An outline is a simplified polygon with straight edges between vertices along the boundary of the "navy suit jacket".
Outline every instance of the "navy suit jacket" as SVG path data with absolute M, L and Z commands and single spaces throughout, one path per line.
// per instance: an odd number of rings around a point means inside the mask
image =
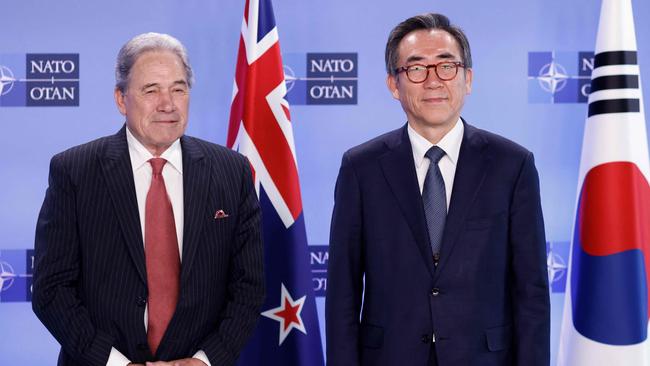
M 438 363 L 442 366 L 548 365 L 550 356 L 550 312 L 543 219 L 540 202 L 538 177 L 532 154 L 520 146 L 501 137 L 465 124 L 438 266 L 434 266 L 427 231 L 424 211 L 406 126 L 388 133 L 345 152 L 337 181 L 331 230 L 326 307 L 327 342 L 327 364 L 333 366 L 364 365 L 426 366 L 434 336 Z
M 260 230 L 260 212 L 248 162 L 244 157 L 226 148 L 187 136 L 181 137 L 183 163 L 184 229 L 179 302 L 156 354 L 152 355 L 148 346 L 144 322 L 147 288 L 144 249 L 133 176 L 124 127 L 116 135 L 105 137 L 70 149 L 53 157 L 50 166 L 49 185 L 36 227 L 33 310 L 61 345 L 59 365 L 105 365 L 112 346 L 134 362 L 157 359 L 168 360 L 190 357 L 199 349 L 204 351 L 213 365 L 232 365 L 256 324 L 264 295 L 263 254 Z M 227 218 L 215 219 L 215 211 L 221 209 L 228 214 Z

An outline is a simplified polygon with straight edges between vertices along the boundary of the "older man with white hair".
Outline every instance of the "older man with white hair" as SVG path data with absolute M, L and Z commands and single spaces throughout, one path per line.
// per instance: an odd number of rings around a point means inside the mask
M 117 107 L 127 121 L 119 132 L 67 150 L 53 157 L 50 166 L 49 185 L 36 227 L 33 310 L 61 345 L 58 365 L 124 365 L 151 362 L 162 365 L 233 365 L 254 328 L 264 296 L 263 254 L 260 230 L 260 212 L 248 162 L 244 157 L 228 149 L 184 134 L 187 124 L 192 72 L 185 49 L 179 41 L 169 35 L 148 33 L 134 37 L 121 48 L 117 59 L 115 97 Z

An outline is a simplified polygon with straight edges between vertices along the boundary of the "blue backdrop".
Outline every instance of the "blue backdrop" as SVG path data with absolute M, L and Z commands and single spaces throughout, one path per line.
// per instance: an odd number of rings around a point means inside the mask
M 384 47 L 388 32 L 397 23 L 414 14 L 431 11 L 445 13 L 469 35 L 474 59 L 474 86 L 462 115 L 471 123 L 511 138 L 534 152 L 540 176 L 547 237 L 551 249 L 549 273 L 553 282 L 552 305 L 552 339 L 554 363 L 562 311 L 564 270 L 572 228 L 583 127 L 587 106 L 581 102 L 581 89 L 587 84 L 599 17 L 600 1 L 557 0 L 433 1 L 322 1 L 282 0 L 274 3 L 286 73 L 296 78 L 289 95 L 303 198 L 305 220 L 310 246 L 327 245 L 334 185 L 342 153 L 352 146 L 403 124 L 406 120 L 398 102 L 392 99 L 385 86 Z M 189 133 L 220 144 L 225 142 L 244 1 L 72 1 L 5 0 L 0 7 L 0 77 L 5 76 L 0 93 L 0 124 L 5 132 L 0 135 L 0 319 L 0 364 L 44 365 L 55 364 L 58 345 L 32 313 L 29 302 L 30 258 L 36 219 L 47 184 L 48 162 L 52 155 L 71 146 L 117 131 L 124 122 L 113 101 L 115 55 L 123 43 L 136 34 L 151 31 L 171 33 L 187 46 L 197 80 L 192 92 Z M 650 2 L 633 0 L 641 75 L 647 74 L 650 60 Z M 34 69 L 27 60 L 50 60 L 50 69 Z M 323 256 L 313 255 L 314 276 L 321 276 Z M 323 298 L 318 298 L 318 306 L 322 325 Z M 334 77 L 331 82 L 320 81 L 315 77 Z M 539 75 L 546 75 L 556 82 L 545 82 Z M 647 76 L 641 84 L 648 91 Z

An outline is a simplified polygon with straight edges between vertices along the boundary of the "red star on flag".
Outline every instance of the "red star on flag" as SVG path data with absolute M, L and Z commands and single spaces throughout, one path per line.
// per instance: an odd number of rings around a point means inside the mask
M 306 295 L 294 301 L 282 282 L 281 287 L 281 293 L 280 306 L 263 312 L 261 315 L 280 322 L 279 345 L 281 345 L 292 329 L 296 329 L 307 335 L 307 332 L 301 317 L 301 313 L 306 297 Z

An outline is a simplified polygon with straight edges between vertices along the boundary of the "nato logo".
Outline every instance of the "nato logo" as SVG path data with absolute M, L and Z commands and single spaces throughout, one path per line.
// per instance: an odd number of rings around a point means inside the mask
M 560 242 L 547 242 L 547 268 L 549 284 L 552 293 L 565 293 L 568 266 L 570 242 L 566 241 L 562 241 Z
M 32 281 L 34 250 L 0 250 L 0 303 L 9 302 L 30 302 L 32 298 Z
M 352 105 L 357 104 L 358 78 L 357 53 L 309 53 L 305 54 L 287 54 L 283 55 L 285 79 L 288 91 L 287 98 L 288 102 L 293 105 Z
M 528 97 L 529 103 L 586 103 L 590 87 L 590 79 L 593 68 L 594 52 L 528 52 Z
M 323 297 L 326 295 L 327 283 L 327 268 L 329 256 L 328 253 L 329 245 L 311 245 L 308 247 L 310 254 L 310 264 L 312 275 L 314 293 L 316 297 Z
M 0 55 L 0 107 L 19 106 L 79 106 L 79 54 L 27 54 L 23 55 Z

